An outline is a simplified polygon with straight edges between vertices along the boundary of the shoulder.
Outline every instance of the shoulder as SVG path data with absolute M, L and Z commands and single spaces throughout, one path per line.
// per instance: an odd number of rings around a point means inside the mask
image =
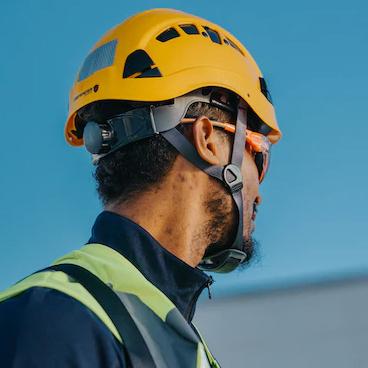
M 115 367 L 126 367 L 122 348 L 110 332 L 94 313 L 78 301 L 65 294 L 53 289 L 38 287 L 33 287 L 19 295 L 0 303 L 0 353 L 4 365 L 4 357 L 6 362 L 5 366 L 20 368 L 32 366 L 43 367 L 56 367 L 74 366 L 90 368 Z

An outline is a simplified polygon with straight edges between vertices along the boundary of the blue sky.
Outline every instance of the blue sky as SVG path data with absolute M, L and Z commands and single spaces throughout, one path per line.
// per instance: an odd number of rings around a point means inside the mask
M 56 2 L 19 0 L 2 2 L 0 15 L 1 47 L 0 93 L 2 138 L 1 150 L 0 211 L 0 276 L 0 290 L 27 274 L 48 264 L 63 253 L 79 247 L 88 239 L 90 227 L 101 208 L 95 193 L 90 156 L 82 149 L 71 148 L 64 142 L 63 131 L 67 110 L 68 93 L 80 65 L 95 41 L 108 29 L 138 11 L 156 7 L 177 8 L 206 18 L 226 28 L 240 39 L 256 59 L 268 81 L 284 136 L 280 144 L 274 147 L 270 172 L 262 187 L 263 203 L 258 214 L 256 236 L 261 244 L 262 260 L 245 272 L 216 277 L 215 291 L 248 289 L 276 283 L 285 283 L 368 271 L 368 250 L 366 237 L 368 197 L 366 191 L 368 180 L 366 166 L 368 149 L 365 141 L 368 134 L 367 114 L 368 56 L 367 41 L 368 37 L 367 6 L 361 1 L 256 2 L 186 1 L 60 1 Z

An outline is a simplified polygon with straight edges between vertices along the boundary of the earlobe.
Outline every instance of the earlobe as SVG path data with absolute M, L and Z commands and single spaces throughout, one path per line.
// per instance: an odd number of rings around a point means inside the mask
M 205 116 L 201 116 L 194 122 L 193 127 L 193 134 L 194 144 L 200 157 L 207 162 L 212 165 L 220 165 L 220 160 L 218 156 L 218 148 L 214 138 L 214 129 L 209 119 Z

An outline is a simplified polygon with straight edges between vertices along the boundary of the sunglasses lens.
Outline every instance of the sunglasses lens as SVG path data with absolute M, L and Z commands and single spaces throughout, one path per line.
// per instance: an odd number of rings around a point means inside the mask
M 259 182 L 261 183 L 263 180 L 268 170 L 269 166 L 269 160 L 270 156 L 269 152 L 256 152 L 254 158 L 258 170 L 259 178 Z
M 259 133 L 254 132 L 247 130 L 247 142 L 254 154 L 254 159 L 258 170 L 259 178 L 259 182 L 262 182 L 267 172 L 269 166 L 270 152 L 271 143 L 267 137 Z

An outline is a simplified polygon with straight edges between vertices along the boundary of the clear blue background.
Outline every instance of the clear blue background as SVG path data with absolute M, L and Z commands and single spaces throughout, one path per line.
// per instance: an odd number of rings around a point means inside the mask
M 91 225 L 101 208 L 95 193 L 90 157 L 84 150 L 71 148 L 64 142 L 63 129 L 67 111 L 67 95 L 78 69 L 94 42 L 107 30 L 127 17 L 139 11 L 156 7 L 172 7 L 204 17 L 227 28 L 241 40 L 256 59 L 265 75 L 271 90 L 284 136 L 279 145 L 274 147 L 270 174 L 262 187 L 263 201 L 258 217 L 256 234 L 262 245 L 262 260 L 245 272 L 216 277 L 215 293 L 221 293 L 349 274 L 368 272 L 368 250 L 366 237 L 368 200 L 367 196 L 368 178 L 366 168 L 368 126 L 367 122 L 368 8 L 362 1 L 310 1 L 306 2 L 284 1 L 253 2 L 195 1 L 77 1 L 5 0 L 0 6 L 1 67 L 0 72 L 1 135 L 0 208 L 0 290 L 30 272 L 45 266 L 60 255 L 78 247 L 88 239 Z

